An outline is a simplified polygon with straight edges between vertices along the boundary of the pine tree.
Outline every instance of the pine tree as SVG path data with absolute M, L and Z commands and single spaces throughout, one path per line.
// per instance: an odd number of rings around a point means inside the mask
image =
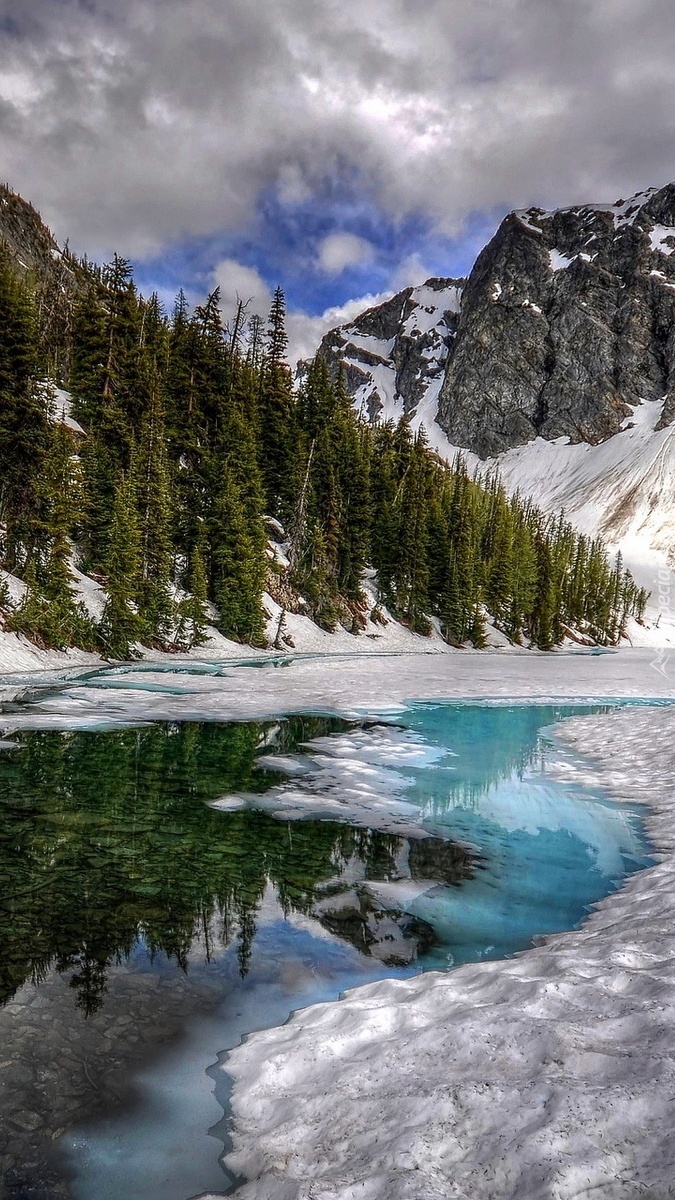
M 28 287 L 17 279 L 6 250 L 0 245 L 0 400 L 0 521 L 5 527 L 3 554 L 5 567 L 11 571 L 20 571 L 39 549 L 44 532 L 44 513 L 42 479 L 51 436 L 48 414 L 48 396 L 38 380 L 38 349 L 35 304 Z
M 390 607 L 394 606 L 394 579 L 397 563 L 397 543 L 398 521 L 396 509 L 396 498 L 398 485 L 397 458 L 394 446 L 393 425 L 388 423 L 373 432 L 370 476 L 371 514 L 370 542 L 372 562 L 377 572 L 378 601 Z
M 150 349 L 155 351 L 162 320 L 156 297 L 146 302 L 139 298 L 128 261 L 117 255 L 92 284 L 75 312 L 73 364 L 71 383 L 75 414 L 89 434 L 85 447 L 87 487 L 87 516 L 85 532 L 85 561 L 89 569 L 101 569 L 106 562 L 115 491 L 120 474 L 129 471 L 132 448 L 139 436 L 143 414 L 147 406 L 147 364 Z
M 199 543 L 194 548 L 187 582 L 188 594 L 180 603 L 178 609 L 178 628 L 176 641 L 182 648 L 189 649 L 203 645 L 208 639 L 206 628 L 208 621 L 207 605 L 208 593 L 208 583 L 202 547 Z
M 291 374 L 284 358 L 287 344 L 285 328 L 285 304 L 282 290 L 277 287 L 270 315 L 267 352 L 262 369 L 259 402 L 260 424 L 260 464 L 265 492 L 267 512 L 285 524 L 293 513 L 299 473 L 298 452 L 298 432 Z
M 534 643 L 542 650 L 551 650 L 557 641 L 556 630 L 556 605 L 554 571 L 551 544 L 540 530 L 535 542 L 537 557 L 537 594 L 532 615 L 531 631 Z
M 140 553 L 137 600 L 146 628 L 146 637 L 154 644 L 164 645 L 171 640 L 174 622 L 174 607 L 171 594 L 173 560 L 171 534 L 172 522 L 172 509 L 170 495 L 170 480 L 163 407 L 160 395 L 159 379 L 153 369 L 150 385 L 150 404 L 143 420 L 140 443 L 133 461 L 132 472 L 135 486 Z
M 105 654 L 114 659 L 129 659 L 136 656 L 134 645 L 144 634 L 144 621 L 138 611 L 137 602 L 141 553 L 134 484 L 131 475 L 120 477 L 115 495 L 106 565 L 106 584 L 107 598 L 99 629 L 102 648 Z
M 211 594 L 218 610 L 218 628 L 225 636 L 237 641 L 254 645 L 264 645 L 264 619 L 261 603 L 265 567 L 263 557 L 255 543 L 248 525 L 244 500 L 229 463 L 224 462 L 219 466 L 218 479 L 214 484 L 213 502 L 209 520 L 209 538 L 211 550 Z
M 424 435 L 421 431 L 415 439 L 409 463 L 402 480 L 397 505 L 398 528 L 397 563 L 394 578 L 397 611 L 415 632 L 428 634 L 430 630 L 428 619 L 429 598 L 428 594 L 429 572 L 426 514 L 429 497 L 429 465 L 425 447 Z

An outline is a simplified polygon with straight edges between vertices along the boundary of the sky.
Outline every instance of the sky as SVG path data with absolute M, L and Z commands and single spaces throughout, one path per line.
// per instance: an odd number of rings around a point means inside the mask
M 219 284 L 226 311 L 240 297 L 263 313 L 277 283 L 287 292 L 292 355 L 311 354 L 323 332 L 381 297 L 431 275 L 462 276 L 509 208 L 614 200 L 675 179 L 675 5 L 672 0 L 0 0 L 0 156 L 6 181 L 37 206 L 62 242 L 101 261 L 116 251 L 133 259 L 143 291 L 157 290 L 168 304 L 181 284 L 195 302 Z

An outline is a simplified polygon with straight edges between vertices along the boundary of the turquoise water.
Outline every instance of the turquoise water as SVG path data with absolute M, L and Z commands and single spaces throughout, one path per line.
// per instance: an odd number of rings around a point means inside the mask
M 359 983 L 515 953 L 541 934 L 572 928 L 627 875 L 651 861 L 638 813 L 595 792 L 558 783 L 546 772 L 561 755 L 545 731 L 571 714 L 605 711 L 603 706 L 472 704 L 416 704 L 394 718 L 353 722 L 314 717 L 229 725 L 184 723 L 105 732 L 36 732 L 17 735 L 17 748 L 0 756 L 0 978 L 4 999 L 15 1002 L 24 981 L 32 980 L 55 1015 L 43 1032 L 44 1056 L 68 1028 L 75 1057 L 81 1044 L 85 1067 L 60 1146 L 59 1187 L 79 1200 L 177 1200 L 234 1185 L 218 1161 L 227 1142 L 227 1050 L 252 1030 L 283 1022 L 296 1007 L 332 998 Z M 26 1019 L 17 1003 L 13 1027 L 2 1026 L 3 1056 L 24 1054 Z M 39 1195 L 40 1156 L 32 1174 L 19 1175 L 12 1196 Z
M 552 729 L 557 721 L 589 709 L 543 706 L 426 705 L 414 707 L 406 717 L 406 726 L 421 733 L 429 743 L 450 746 L 458 758 L 416 771 L 407 795 L 420 807 L 426 828 L 439 837 L 452 837 L 475 848 L 481 856 L 480 870 L 459 889 L 440 886 L 425 893 L 409 909 L 433 925 L 441 944 L 425 958 L 425 967 L 505 956 L 529 945 L 534 937 L 575 927 L 592 905 L 619 886 L 626 874 L 646 866 L 650 860 L 637 810 L 608 801 L 601 792 L 554 782 L 546 776 L 553 748 L 542 730 Z

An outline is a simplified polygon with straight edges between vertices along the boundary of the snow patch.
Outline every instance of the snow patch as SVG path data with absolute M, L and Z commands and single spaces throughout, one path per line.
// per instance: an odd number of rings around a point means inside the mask
M 575 256 L 569 257 L 556 249 L 549 250 L 549 262 L 551 270 L 554 272 L 567 269 L 575 260 Z
M 666 256 L 670 256 L 675 250 L 675 244 L 668 245 L 667 242 L 672 242 L 675 237 L 675 228 L 658 224 L 653 227 L 649 234 L 651 249 Z
M 542 210 L 532 208 L 527 210 L 516 210 L 514 215 L 521 225 L 530 232 L 541 235 L 543 231 L 539 226 L 534 224 L 534 220 L 542 220 L 547 214 Z
M 66 391 L 59 388 L 55 388 L 53 405 L 51 411 L 53 420 L 57 423 L 62 424 L 78 435 L 85 436 L 85 431 L 72 415 L 72 396 Z

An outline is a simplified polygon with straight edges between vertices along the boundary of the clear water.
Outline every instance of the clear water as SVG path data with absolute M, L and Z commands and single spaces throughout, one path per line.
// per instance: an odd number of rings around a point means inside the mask
M 227 1074 L 219 1063 L 246 1032 L 284 1021 L 291 1011 L 369 980 L 514 953 L 542 934 L 575 926 L 595 903 L 650 860 L 637 813 L 594 793 L 551 782 L 546 727 L 587 707 L 423 704 L 390 721 L 361 723 L 310 717 L 244 724 L 170 724 L 105 732 L 24 732 L 0 758 L 0 975 L 2 1059 L 20 1064 L 14 1088 L 0 1097 L 0 1122 L 11 1135 L 2 1165 L 7 1196 L 73 1196 L 80 1200 L 177 1200 L 234 1185 L 218 1162 L 226 1142 Z M 26 1065 L 37 1053 L 52 1067 L 47 1083 Z M 11 1123 L 17 1109 L 28 1112 L 23 1131 Z M 56 1141 L 61 1151 L 56 1161 L 46 1148 Z

